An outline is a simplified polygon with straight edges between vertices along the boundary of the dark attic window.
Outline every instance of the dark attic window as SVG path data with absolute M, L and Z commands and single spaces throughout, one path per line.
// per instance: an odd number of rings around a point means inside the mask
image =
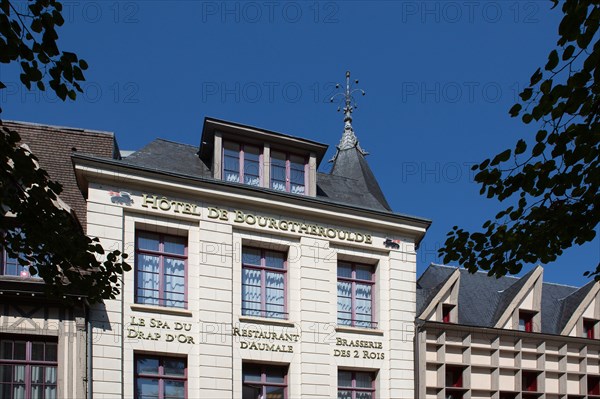
M 520 331 L 531 332 L 533 332 L 533 319 L 535 315 L 535 312 L 529 311 L 520 310 L 519 313 L 519 326 L 518 326 Z
M 455 307 L 455 305 L 449 304 L 443 304 L 442 307 L 442 322 L 445 323 L 453 323 L 454 321 L 452 318 L 452 312 Z

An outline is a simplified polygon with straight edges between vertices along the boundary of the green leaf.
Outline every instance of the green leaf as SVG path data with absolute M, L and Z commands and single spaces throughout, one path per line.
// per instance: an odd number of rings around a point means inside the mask
M 492 160 L 491 165 L 492 166 L 494 166 L 500 163 L 500 162 L 504 162 L 508 160 L 510 157 L 511 151 L 512 150 L 508 149 L 499 154 Z
M 515 155 L 518 155 L 524 153 L 527 147 L 527 146 L 526 142 L 522 139 L 520 139 L 517 143 L 515 150 Z
M 525 88 L 521 94 L 520 92 L 520 96 L 523 101 L 527 101 L 531 98 L 533 93 L 533 89 L 531 88 Z
M 575 50 L 575 46 L 571 45 L 570 45 L 565 48 L 565 49 L 562 56 L 562 60 L 565 61 L 572 57 L 572 54 L 573 56 Z
M 550 53 L 548 58 L 548 62 L 545 67 L 546 70 L 551 71 L 555 68 L 557 67 L 559 60 L 557 50 L 555 49 Z
M 539 130 L 537 134 L 536 135 L 536 140 L 537 142 L 541 142 L 545 139 L 547 135 L 547 131 L 543 130 Z
M 540 68 L 538 68 L 534 74 L 532 76 L 530 82 L 530 86 L 533 86 L 539 82 L 542 78 L 542 76 L 543 76 Z
M 510 109 L 509 113 L 511 116 L 512 117 L 516 117 L 519 113 L 522 108 L 522 105 L 520 104 L 516 104 Z

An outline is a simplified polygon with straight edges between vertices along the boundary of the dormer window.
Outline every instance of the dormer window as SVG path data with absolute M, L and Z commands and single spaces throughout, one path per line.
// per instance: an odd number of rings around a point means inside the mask
M 245 144 L 241 144 L 233 142 L 225 141 L 223 145 L 223 180 L 231 182 L 241 183 L 254 186 L 260 186 L 261 179 L 260 166 L 261 150 L 259 147 Z
M 442 322 L 445 323 L 451 323 L 453 322 L 452 317 L 452 312 L 455 306 L 451 304 L 443 304 L 442 307 Z
M 288 192 L 296 194 L 305 194 L 307 185 L 306 179 L 307 175 L 306 169 L 307 167 L 307 161 L 304 157 L 277 151 L 271 151 L 271 182 L 270 187 L 275 190 Z
M 294 194 L 315 197 L 317 192 L 317 170 L 327 150 L 327 145 L 271 131 L 214 119 L 206 118 L 198 154 L 203 164 L 209 168 L 213 178 L 217 180 Z
M 518 327 L 520 331 L 531 332 L 533 332 L 533 319 L 535 315 L 535 312 L 529 311 L 520 310 L 519 313 L 519 323 Z
M 586 338 L 591 339 L 595 339 L 595 329 L 597 322 L 597 320 L 588 319 L 584 319 L 583 322 L 583 337 Z

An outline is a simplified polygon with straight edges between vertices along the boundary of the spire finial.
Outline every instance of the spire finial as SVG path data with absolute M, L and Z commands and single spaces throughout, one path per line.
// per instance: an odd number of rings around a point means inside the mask
M 337 147 L 338 151 L 356 147 L 360 151 L 363 156 L 369 154 L 361 148 L 352 126 L 352 113 L 357 107 L 356 102 L 353 96 L 354 93 L 359 92 L 364 96 L 365 92 L 364 90 L 357 88 L 352 89 L 350 79 L 350 71 L 346 71 L 346 82 L 345 91 L 337 93 L 331 97 L 330 101 L 333 102 L 337 99 L 341 104 L 343 101 L 343 109 L 340 104 L 338 108 L 338 112 L 343 110 L 344 114 L 344 132 L 338 146 Z M 341 84 L 336 84 L 336 89 L 340 88 Z M 358 85 L 358 79 L 353 82 Z M 337 157 L 337 152 L 335 157 Z

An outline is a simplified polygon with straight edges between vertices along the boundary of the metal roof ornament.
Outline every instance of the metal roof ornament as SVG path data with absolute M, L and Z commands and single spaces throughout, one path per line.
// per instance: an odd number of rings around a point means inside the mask
M 337 108 L 338 112 L 343 110 L 344 114 L 344 132 L 338 145 L 336 154 L 330 162 L 334 161 L 339 151 L 354 148 L 356 147 L 359 152 L 363 155 L 368 155 L 368 153 L 361 148 L 352 126 L 352 113 L 357 107 L 355 99 L 353 95 L 358 92 L 365 96 L 365 91 L 358 88 L 351 89 L 350 82 L 350 71 L 346 71 L 346 86 L 344 91 L 336 94 L 330 98 L 330 102 L 334 102 L 337 98 L 340 103 L 343 103 L 343 109 L 341 105 Z M 341 84 L 336 84 L 336 89 L 340 88 Z M 358 85 L 358 79 L 353 82 Z

